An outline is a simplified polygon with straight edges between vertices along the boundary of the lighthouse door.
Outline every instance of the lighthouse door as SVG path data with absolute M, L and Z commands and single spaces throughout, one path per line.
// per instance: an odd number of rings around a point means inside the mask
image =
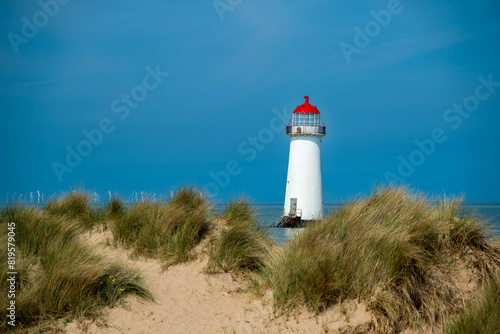
M 292 216 L 296 216 L 297 208 L 297 198 L 290 198 L 290 213 L 288 213 Z

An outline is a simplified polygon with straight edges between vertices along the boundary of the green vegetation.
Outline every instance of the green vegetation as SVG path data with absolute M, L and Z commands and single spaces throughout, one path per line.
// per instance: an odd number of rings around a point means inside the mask
M 91 205 L 91 195 L 83 190 L 74 190 L 67 194 L 65 194 L 58 198 L 52 198 L 45 206 L 45 213 L 58 217 L 66 217 L 69 219 L 76 220 L 84 229 L 89 230 L 103 220 L 103 214 L 99 208 L 93 208 Z
M 82 218 L 89 214 L 91 210 L 90 200 L 91 198 L 89 194 L 83 191 L 73 191 L 68 194 L 66 194 L 61 197 L 57 199 L 52 199 L 47 203 L 45 207 L 45 211 L 50 214 L 62 216 L 66 215 L 72 218 Z
M 498 273 L 492 277 L 484 289 L 478 300 L 469 307 L 460 311 L 456 321 L 446 324 L 444 331 L 445 334 L 480 333 L 488 334 L 493 333 L 500 333 L 500 274 Z
M 80 214 L 87 214 L 86 201 L 78 201 L 83 198 L 73 195 L 68 201 L 63 200 L 50 204 L 49 212 L 44 212 L 35 208 L 13 205 L 3 209 L 0 216 L 0 225 L 2 232 L 0 236 L 0 244 L 7 245 L 9 224 L 15 223 L 15 235 L 14 239 L 16 259 L 16 329 L 20 329 L 47 324 L 52 320 L 64 317 L 96 317 L 102 307 L 112 305 L 121 297 L 130 293 L 149 299 L 151 295 L 143 285 L 139 273 L 118 263 L 110 263 L 100 254 L 95 253 L 90 246 L 80 240 L 81 226 L 77 220 Z M 0 314 L 4 320 L 0 325 L 0 331 L 5 331 L 10 328 L 6 322 L 8 298 L 0 298 Z M 8 291 L 8 267 L 3 265 L 0 269 L 0 290 Z M 3 250 L 0 254 L 0 261 L 6 265 L 8 253 Z M 63 214 L 63 206 L 73 211 L 68 214 Z
M 123 215 L 116 220 L 112 228 L 113 235 L 115 242 L 133 248 L 136 255 L 140 255 L 159 258 L 163 260 L 165 266 L 187 261 L 195 257 L 194 248 L 208 232 L 210 224 L 208 218 L 211 208 L 209 204 L 200 192 L 195 189 L 183 186 L 177 189 L 171 199 L 167 202 L 142 201 L 128 208 Z
M 112 220 L 116 220 L 123 216 L 125 209 L 125 204 L 121 198 L 116 194 L 114 194 L 110 201 L 107 203 L 105 208 L 106 214 L 106 218 Z
M 269 270 L 269 277 L 273 292 L 275 304 L 279 309 L 288 310 L 303 305 L 318 312 L 339 301 L 346 299 L 360 298 L 366 302 L 377 318 L 377 327 L 383 332 L 397 332 L 409 326 L 416 327 L 424 323 L 441 323 L 444 316 L 457 309 L 459 305 L 458 298 L 454 298 L 454 292 L 444 286 L 442 280 L 432 279 L 434 274 L 453 264 L 452 255 L 470 251 L 475 253 L 475 259 L 471 264 L 478 269 L 483 277 L 500 266 L 500 251 L 489 242 L 490 236 L 485 232 L 481 223 L 470 214 L 460 215 L 460 200 L 446 200 L 437 203 L 420 195 L 411 193 L 404 188 L 389 187 L 375 191 L 369 198 L 352 201 L 322 221 L 313 222 L 293 240 L 289 242 L 283 252 L 275 255 Z
M 221 218 L 226 221 L 230 223 L 240 221 L 256 221 L 255 215 L 255 211 L 248 200 L 244 198 L 241 198 L 235 201 L 231 199 L 224 207 L 221 214 Z
M 248 200 L 240 198 L 238 201 L 230 201 L 225 207 L 219 221 L 219 232 L 215 234 L 209 248 L 209 261 L 206 269 L 209 273 L 219 270 L 238 272 L 243 271 L 255 271 L 262 272 L 266 265 L 270 256 L 272 244 L 266 231 L 258 227 L 256 218 Z

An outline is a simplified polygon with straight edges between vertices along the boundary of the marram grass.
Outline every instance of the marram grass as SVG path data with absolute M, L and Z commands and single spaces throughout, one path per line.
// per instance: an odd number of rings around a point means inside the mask
M 123 200 L 116 194 L 114 194 L 110 201 L 106 204 L 105 210 L 106 218 L 112 220 L 116 220 L 120 218 L 124 213 L 125 209 L 125 204 Z
M 103 306 L 111 306 L 124 295 L 133 293 L 150 300 L 151 295 L 142 283 L 142 278 L 138 272 L 121 264 L 110 262 L 100 254 L 95 253 L 90 246 L 83 243 L 79 237 L 81 226 L 75 219 L 70 219 L 68 215 L 59 216 L 36 209 L 22 206 L 10 206 L 3 209 L 0 217 L 0 228 L 3 232 L 0 237 L 0 243 L 5 245 L 7 241 L 7 223 L 15 222 L 16 264 L 16 330 L 50 324 L 52 320 L 64 317 L 96 317 Z M 3 265 L 0 269 L 0 289 L 7 292 L 7 267 Z M 7 298 L 1 298 L 0 303 L 0 313 L 2 318 L 6 320 Z M 0 262 L 7 263 L 7 252 L 0 252 Z M 0 332 L 10 329 L 4 320 L 0 325 Z
M 263 272 L 271 253 L 272 248 L 272 244 L 266 231 L 257 225 L 257 220 L 248 200 L 241 198 L 236 201 L 231 201 L 225 206 L 220 219 L 218 221 L 219 231 L 214 234 L 209 246 L 209 260 L 206 268 L 207 272 L 214 272 L 218 270 L 238 272 L 253 272 L 251 271 Z
M 343 299 L 359 298 L 365 301 L 377 318 L 377 328 L 383 332 L 397 332 L 409 326 L 417 327 L 424 323 L 441 323 L 444 317 L 458 308 L 458 303 L 448 291 L 442 291 L 430 277 L 431 272 L 449 264 L 450 254 L 461 254 L 467 250 L 475 251 L 479 258 L 473 263 L 484 278 L 500 265 L 500 251 L 489 242 L 490 238 L 479 221 L 470 215 L 460 215 L 460 200 L 447 200 L 436 202 L 402 188 L 390 187 L 376 190 L 369 198 L 354 200 L 322 221 L 313 222 L 293 240 L 289 242 L 283 252 L 275 254 L 268 271 L 275 304 L 278 309 L 290 310 L 301 305 L 318 312 Z
M 53 198 L 46 204 L 45 209 L 46 212 L 51 214 L 58 215 L 66 215 L 72 218 L 81 218 L 88 214 L 91 210 L 91 206 L 90 204 L 91 198 L 89 194 L 81 190 L 75 190 L 58 198 Z
M 85 229 L 89 230 L 103 221 L 104 216 L 102 210 L 91 205 L 91 195 L 83 190 L 74 190 L 69 193 L 64 194 L 57 198 L 53 198 L 45 205 L 44 212 L 52 215 L 56 217 L 66 217 L 69 219 L 75 220 L 79 225 Z
M 210 224 L 208 217 L 211 210 L 211 206 L 200 192 L 194 188 L 184 187 L 179 187 L 168 202 L 162 202 L 142 201 L 131 206 L 115 221 L 112 230 L 115 242 L 132 248 L 137 255 L 160 258 L 165 266 L 187 261 L 195 257 L 194 248 L 208 232 Z
M 243 197 L 236 200 L 230 200 L 224 207 L 221 214 L 221 218 L 230 224 L 242 221 L 256 221 L 255 214 L 255 210 L 253 209 L 249 200 Z

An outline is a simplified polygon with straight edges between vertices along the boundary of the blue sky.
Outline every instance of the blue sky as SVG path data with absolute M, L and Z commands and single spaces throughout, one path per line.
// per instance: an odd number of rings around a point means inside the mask
M 368 191 L 375 185 L 393 178 L 425 192 L 448 195 L 466 193 L 466 199 L 479 201 L 500 200 L 500 86 L 500 3 L 496 1 L 363 1 L 209 1 L 73 1 L 64 0 L 21 1 L 5 0 L 0 6 L 1 27 L 0 58 L 0 144 L 2 160 L 0 167 L 0 197 L 39 190 L 50 195 L 81 184 L 100 193 L 112 190 L 128 196 L 132 191 L 167 192 L 180 183 L 208 186 L 218 199 L 245 194 L 257 201 L 284 201 L 289 139 L 278 127 L 283 125 L 283 113 L 289 115 L 307 94 L 322 114 L 328 132 L 322 143 L 324 202 L 337 201 Z M 67 163 L 68 148 L 83 154 Z M 453 105 L 466 103 L 470 111 L 455 111 Z M 82 133 L 93 134 L 94 145 Z

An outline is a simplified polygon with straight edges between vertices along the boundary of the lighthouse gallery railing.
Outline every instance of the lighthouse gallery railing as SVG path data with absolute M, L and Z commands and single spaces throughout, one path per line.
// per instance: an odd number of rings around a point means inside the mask
M 286 127 L 286 134 L 313 134 L 326 135 L 326 127 L 324 126 L 290 126 L 290 125 Z

